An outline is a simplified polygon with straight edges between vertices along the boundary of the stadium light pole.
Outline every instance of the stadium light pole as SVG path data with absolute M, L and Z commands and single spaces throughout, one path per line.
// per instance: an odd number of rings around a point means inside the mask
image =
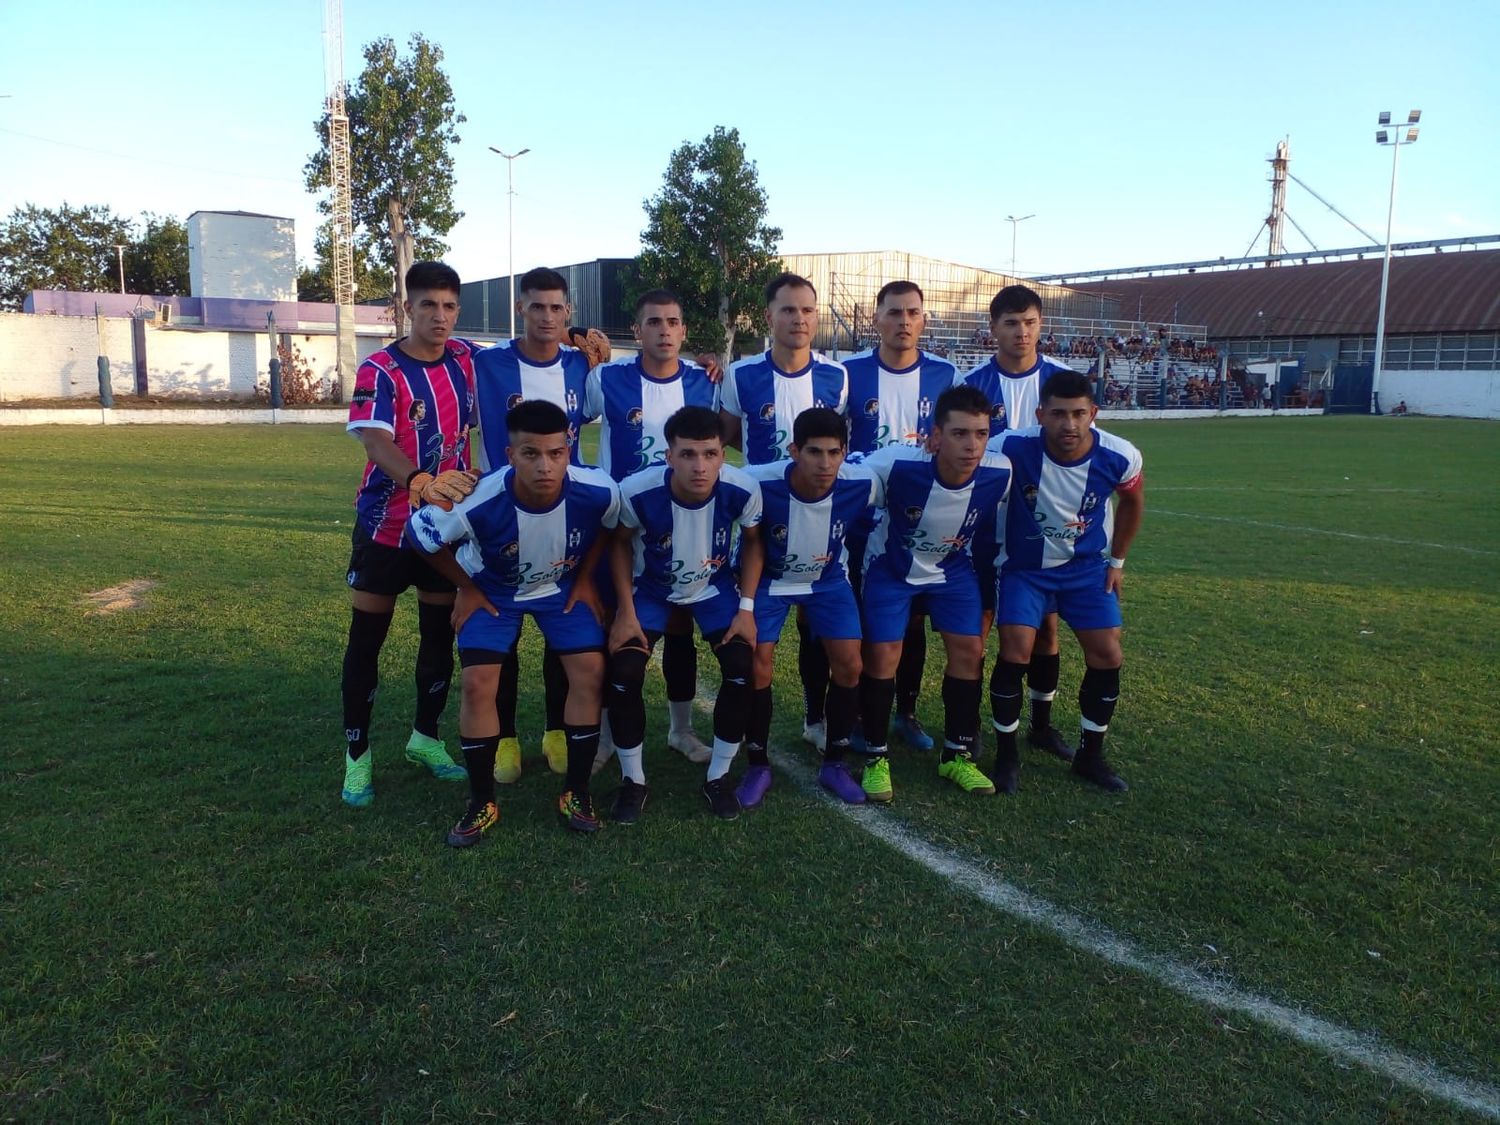
M 1036 216 L 1035 214 L 1029 214 L 1018 218 L 1010 215 L 1006 215 L 1006 220 L 1012 224 L 1012 249 L 1010 274 L 1013 280 L 1015 276 L 1016 264 L 1017 231 L 1020 223 Z
M 1392 169 L 1388 203 L 1387 231 L 1380 287 L 1370 409 L 1371 414 L 1381 414 L 1379 398 L 1384 359 L 1386 315 L 1392 243 L 1392 227 L 1400 146 L 1415 143 L 1418 138 L 1418 126 L 1421 116 L 1421 110 L 1410 110 L 1406 125 L 1391 129 L 1391 112 L 1380 111 L 1378 118 L 1377 144 L 1390 146 L 1392 150 Z
M 516 296 L 514 291 L 515 285 L 515 276 L 513 258 L 514 232 L 513 221 L 513 202 L 515 193 L 513 187 L 513 166 L 516 159 L 530 151 L 528 146 L 510 155 L 494 146 L 488 146 L 491 151 L 503 157 L 507 163 L 508 229 L 508 242 L 509 302 L 510 308 L 509 331 L 510 336 L 513 340 L 516 334 L 515 317 Z

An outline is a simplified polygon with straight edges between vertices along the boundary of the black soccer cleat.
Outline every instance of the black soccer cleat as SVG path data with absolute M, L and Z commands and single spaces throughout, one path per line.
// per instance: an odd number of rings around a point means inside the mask
M 1101 755 L 1087 756 L 1081 753 L 1075 757 L 1072 766 L 1074 775 L 1099 787 L 1107 792 L 1120 793 L 1127 792 L 1129 787 L 1125 780 L 1115 773 L 1106 759 Z
M 625 778 L 615 793 L 610 815 L 610 819 L 618 823 L 627 824 L 635 823 L 640 819 L 649 795 L 649 786 Z
M 1021 770 L 1021 763 L 1018 751 L 1013 748 L 1008 752 L 999 749 L 989 775 L 997 792 L 1008 795 L 1015 795 L 1018 789 L 1019 777 Z
M 714 815 L 724 820 L 737 819 L 741 812 L 741 805 L 726 777 L 704 782 L 700 790 Z
M 1028 730 L 1027 741 L 1031 747 L 1043 750 L 1068 763 L 1075 761 L 1075 752 L 1057 728 L 1050 726 L 1041 730 L 1034 728 Z

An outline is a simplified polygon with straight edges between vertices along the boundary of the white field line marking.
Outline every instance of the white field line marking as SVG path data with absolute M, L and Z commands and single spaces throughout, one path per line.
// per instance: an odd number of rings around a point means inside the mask
M 1376 1036 L 1346 1028 L 1245 990 L 1169 958 L 1147 952 L 1100 926 L 981 870 L 977 865 L 929 842 L 882 809 L 847 805 L 820 790 L 811 767 L 777 748 L 769 752 L 774 764 L 797 784 L 877 840 L 931 871 L 959 890 L 1004 913 L 1047 930 L 1072 947 L 1138 973 L 1197 1002 L 1241 1014 L 1330 1055 L 1357 1064 L 1427 1095 L 1500 1121 L 1500 1088 L 1451 1074 L 1437 1066 L 1384 1045 Z M 699 694 L 694 706 L 711 714 L 714 699 Z
M 1490 557 L 1500 556 L 1500 552 L 1457 544 L 1420 541 L 1377 535 L 1354 533 L 1322 528 L 1292 525 L 1234 517 L 1172 511 L 1154 507 L 1149 510 L 1154 515 L 1244 525 L 1300 533 L 1323 535 L 1356 540 L 1457 552 Z
M 1373 488 L 1351 487 L 1340 488 L 1305 486 L 1234 485 L 1188 486 L 1153 485 L 1152 493 L 1171 492 L 1244 492 L 1322 495 L 1391 494 L 1423 495 L 1440 493 L 1442 489 L 1430 488 L 1407 488 L 1379 487 Z

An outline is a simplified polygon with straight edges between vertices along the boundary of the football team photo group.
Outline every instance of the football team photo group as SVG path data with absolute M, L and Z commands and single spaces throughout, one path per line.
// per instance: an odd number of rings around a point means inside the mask
M 454 848 L 474 845 L 501 820 L 497 794 L 522 776 L 517 713 L 520 677 L 539 672 L 545 703 L 542 758 L 560 779 L 558 818 L 581 834 L 649 816 L 648 760 L 670 750 L 705 768 L 700 793 L 708 813 L 728 821 L 772 798 L 773 677 L 789 617 L 794 622 L 800 683 L 803 739 L 821 754 L 817 783 L 845 804 L 893 802 L 891 747 L 926 755 L 957 797 L 1013 795 L 1021 788 L 1022 746 L 1063 761 L 1084 785 L 1115 794 L 1128 786 L 1105 756 L 1105 736 L 1121 693 L 1122 574 L 1144 512 L 1142 456 L 1131 443 L 1098 427 L 1095 382 L 1040 353 L 1044 312 L 1039 294 L 1019 283 L 1000 289 L 988 307 L 995 355 L 969 372 L 921 348 L 926 318 L 920 286 L 897 278 L 880 288 L 873 313 L 877 345 L 838 361 L 814 351 L 819 294 L 805 277 L 782 272 L 764 290 L 770 347 L 721 368 L 714 356 L 684 357 L 687 329 L 680 299 L 667 288 L 642 292 L 633 305 L 637 352 L 616 360 L 601 332 L 574 327 L 566 278 L 545 267 L 523 274 L 517 288 L 518 337 L 486 348 L 455 336 L 461 281 L 443 262 L 417 262 L 406 275 L 408 333 L 360 365 L 347 428 L 365 449 L 347 577 L 352 609 L 341 678 L 346 749 L 342 801 L 361 809 L 376 799 L 371 747 L 380 654 L 402 594 L 415 587 L 418 618 L 416 708 L 405 759 L 468 788 L 467 807 L 446 838 Z M 1059 621 L 1072 633 L 1084 660 L 1075 739 L 1053 717 L 1060 665 Z M 696 735 L 700 640 L 719 667 L 710 741 Z M 457 665 L 459 761 L 439 732 Z M 653 676 L 664 680 L 668 715 L 648 715 L 645 686 Z M 598 422 L 597 465 L 586 461 L 582 427 Z M 928 660 L 941 661 L 941 688 L 924 699 Z M 917 714 L 936 704 L 942 728 L 928 733 Z

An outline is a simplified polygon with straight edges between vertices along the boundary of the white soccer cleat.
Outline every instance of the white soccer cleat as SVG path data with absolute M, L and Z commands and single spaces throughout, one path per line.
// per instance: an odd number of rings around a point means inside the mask
M 820 751 L 824 751 L 826 747 L 826 722 L 820 722 L 811 724 L 804 724 L 802 735 L 803 740 Z
M 707 746 L 691 731 L 670 732 L 667 740 L 670 748 L 682 754 L 693 764 L 705 764 L 712 760 L 712 750 Z

